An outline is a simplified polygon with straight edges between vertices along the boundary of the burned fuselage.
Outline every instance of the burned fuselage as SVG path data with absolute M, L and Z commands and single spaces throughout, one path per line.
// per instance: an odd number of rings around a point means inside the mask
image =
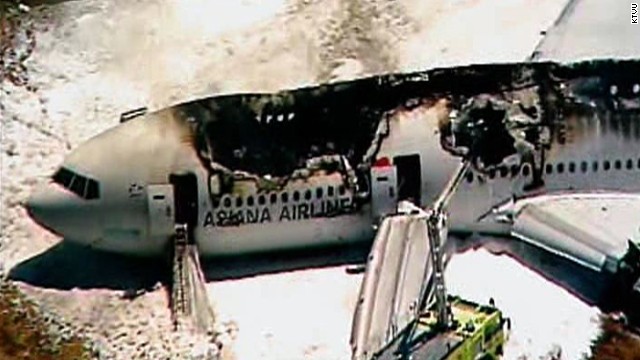
M 406 74 L 393 74 L 276 93 L 224 95 L 197 100 L 135 117 L 80 146 L 66 159 L 63 168 L 73 175 L 53 177 L 54 182 L 79 196 L 76 208 L 83 213 L 83 225 L 51 226 L 59 232 L 101 248 L 132 253 L 160 253 L 176 222 L 187 222 L 205 254 L 234 253 L 320 245 L 373 239 L 372 223 L 395 210 L 398 200 L 409 200 L 424 207 L 436 198 L 463 157 L 472 159 L 473 167 L 450 204 L 452 231 L 483 231 L 478 225 L 490 209 L 510 199 L 540 192 L 605 190 L 640 191 L 638 177 L 640 145 L 640 63 L 628 62 L 589 62 L 570 65 L 539 63 L 470 66 Z M 90 200 L 82 181 L 94 180 Z M 137 243 L 125 239 L 148 239 Z
M 452 97 L 471 94 L 472 88 L 477 82 L 489 84 L 487 79 L 472 81 L 458 92 L 454 88 L 447 88 L 446 77 L 464 76 L 465 71 L 455 74 L 435 72 L 437 79 L 431 79 L 428 73 L 413 76 L 379 77 L 272 94 L 246 94 L 223 96 L 200 100 L 178 106 L 175 113 L 193 128 L 193 141 L 203 165 L 218 176 L 210 190 L 212 197 L 233 190 L 238 181 L 246 180 L 253 183 L 257 191 L 280 190 L 292 181 L 306 181 L 316 176 L 326 176 L 337 172 L 341 174 L 345 186 L 366 194 L 369 187 L 368 172 L 378 157 L 378 153 L 390 130 L 389 121 L 417 108 L 429 108 L 445 102 L 448 107 Z M 466 70 L 477 78 L 479 70 Z
M 408 199 L 423 206 L 431 202 L 462 157 L 471 158 L 476 175 L 481 183 L 499 177 L 519 183 L 493 192 L 491 202 L 537 190 L 544 186 L 550 158 L 577 132 L 572 122 L 578 117 L 588 122 L 605 121 L 611 112 L 634 113 L 637 100 L 631 82 L 628 90 L 611 93 L 611 83 L 622 84 L 620 76 L 637 68 L 636 63 L 588 63 L 570 66 L 542 63 L 538 64 L 493 65 L 437 70 L 416 74 L 383 76 L 276 93 L 227 95 L 200 100 L 177 106 L 173 113 L 191 129 L 191 141 L 200 162 L 207 172 L 206 191 L 212 207 L 200 216 L 199 224 L 206 228 L 232 228 L 245 225 L 294 222 L 323 218 L 327 219 L 351 215 L 371 220 L 393 210 L 396 201 Z M 381 187 L 376 181 L 390 176 L 373 176 L 376 166 L 395 166 L 385 200 L 377 193 Z M 599 125 L 591 124 L 586 131 L 593 133 Z M 364 238 L 373 234 L 363 229 L 360 233 Z M 568 164 L 567 173 L 576 166 Z
M 635 63 L 612 64 L 590 63 L 567 68 L 552 63 L 515 65 L 494 65 L 438 70 L 416 74 L 385 76 L 270 94 L 249 94 L 229 95 L 200 100 L 178 106 L 178 111 L 185 120 L 194 125 L 195 145 L 204 164 L 212 170 L 228 171 L 220 186 L 230 190 L 231 173 L 254 177 L 259 189 L 281 188 L 290 180 L 352 168 L 356 172 L 370 169 L 389 130 L 389 119 L 399 112 L 410 112 L 417 107 L 430 107 L 445 101 L 448 115 L 439 119 L 438 127 L 442 147 L 454 156 L 474 158 L 478 170 L 485 172 L 498 166 L 510 155 L 519 154 L 528 160 L 540 149 L 550 147 L 552 136 L 561 139 L 566 136 L 565 119 L 577 116 L 603 114 L 614 111 L 631 111 L 637 107 L 638 85 L 623 75 L 638 69 Z M 366 188 L 368 180 L 356 178 L 358 184 Z

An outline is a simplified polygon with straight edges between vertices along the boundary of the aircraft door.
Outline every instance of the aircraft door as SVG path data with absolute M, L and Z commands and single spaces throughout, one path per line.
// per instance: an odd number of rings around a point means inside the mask
M 175 217 L 174 219 L 176 224 L 186 224 L 188 227 L 188 239 L 193 240 L 193 234 L 194 230 L 197 225 L 198 215 L 198 199 L 197 178 L 195 174 L 191 173 L 178 175 L 174 174 L 170 175 L 169 179 L 173 187 L 174 195 Z
M 413 202 L 415 205 L 420 206 L 421 196 L 421 170 L 420 157 L 417 153 L 412 155 L 398 156 L 393 158 L 393 163 L 397 170 L 398 201 L 407 200 Z
M 165 240 L 174 232 L 174 195 L 172 185 L 163 184 L 161 185 L 148 185 L 147 188 L 148 222 L 148 230 L 149 238 L 159 240 Z
M 383 166 L 375 166 L 371 168 L 371 189 L 372 213 L 375 218 L 381 217 L 395 212 L 397 205 L 397 191 L 396 187 L 397 181 L 396 168 L 390 164 Z

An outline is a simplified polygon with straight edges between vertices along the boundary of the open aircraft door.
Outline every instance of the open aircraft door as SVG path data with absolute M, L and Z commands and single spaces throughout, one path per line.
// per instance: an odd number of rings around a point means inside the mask
M 371 191 L 372 211 L 374 218 L 379 218 L 396 212 L 397 202 L 397 172 L 396 167 L 390 164 L 388 158 L 383 158 L 378 160 L 371 169 Z
M 174 197 L 173 186 L 170 184 L 160 184 L 158 185 L 148 185 L 147 190 L 148 220 L 148 230 L 149 238 L 153 241 L 163 241 L 169 238 L 174 233 Z

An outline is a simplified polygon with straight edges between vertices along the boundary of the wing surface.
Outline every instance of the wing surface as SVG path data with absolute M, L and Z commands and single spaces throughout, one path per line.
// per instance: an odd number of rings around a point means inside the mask
M 640 194 L 592 193 L 590 194 L 570 194 L 546 195 L 520 200 L 511 205 L 509 217 L 513 219 L 511 235 L 555 254 L 572 260 L 595 271 L 609 270 L 614 272 L 616 264 L 629 251 L 629 242 L 637 243 L 640 239 Z

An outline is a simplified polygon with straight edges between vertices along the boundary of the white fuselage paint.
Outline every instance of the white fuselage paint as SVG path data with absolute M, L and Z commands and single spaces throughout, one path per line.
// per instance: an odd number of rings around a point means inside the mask
M 90 230 L 67 238 L 104 250 L 139 255 L 156 255 L 164 250 L 171 234 L 149 237 L 149 209 L 145 201 L 146 193 L 131 197 L 131 184 L 149 185 L 168 184 L 168 173 L 191 172 L 197 175 L 199 203 L 198 226 L 193 230 L 202 255 L 227 255 L 371 241 L 375 233 L 373 226 L 378 218 L 367 203 L 354 212 L 330 217 L 320 217 L 324 201 L 354 203 L 350 193 L 316 199 L 317 184 L 295 188 L 303 195 L 307 189 L 312 192 L 312 199 L 299 201 L 310 206 L 299 207 L 290 196 L 286 204 L 279 198 L 274 204 L 267 199 L 266 204 L 227 209 L 244 212 L 247 222 L 236 226 L 218 226 L 205 223 L 209 214 L 215 218 L 215 209 L 208 194 L 208 175 L 181 130 L 170 131 L 175 122 L 168 112 L 160 112 L 129 121 L 89 141 L 75 150 L 63 165 L 101 181 L 102 196 L 89 205 L 94 217 Z M 546 154 L 546 163 L 552 170 L 544 174 L 545 186 L 535 189 L 535 193 L 572 191 L 581 192 L 598 190 L 607 191 L 636 192 L 640 190 L 640 137 L 624 135 L 609 119 L 566 119 L 571 137 L 562 145 L 554 141 Z M 441 148 L 437 128 L 438 108 L 417 108 L 391 116 L 389 124 L 389 136 L 382 142 L 377 158 L 418 154 L 420 158 L 422 183 L 420 205 L 427 206 L 439 194 L 460 161 Z M 516 196 L 531 195 L 524 192 L 523 187 L 530 179 L 521 169 L 516 176 L 497 174 L 494 179 L 474 173 L 472 181 L 464 181 L 453 198 L 450 207 L 452 231 L 505 231 L 497 224 L 485 224 L 477 220 L 492 208 Z M 639 119 L 627 119 L 633 128 L 631 133 L 638 134 Z

